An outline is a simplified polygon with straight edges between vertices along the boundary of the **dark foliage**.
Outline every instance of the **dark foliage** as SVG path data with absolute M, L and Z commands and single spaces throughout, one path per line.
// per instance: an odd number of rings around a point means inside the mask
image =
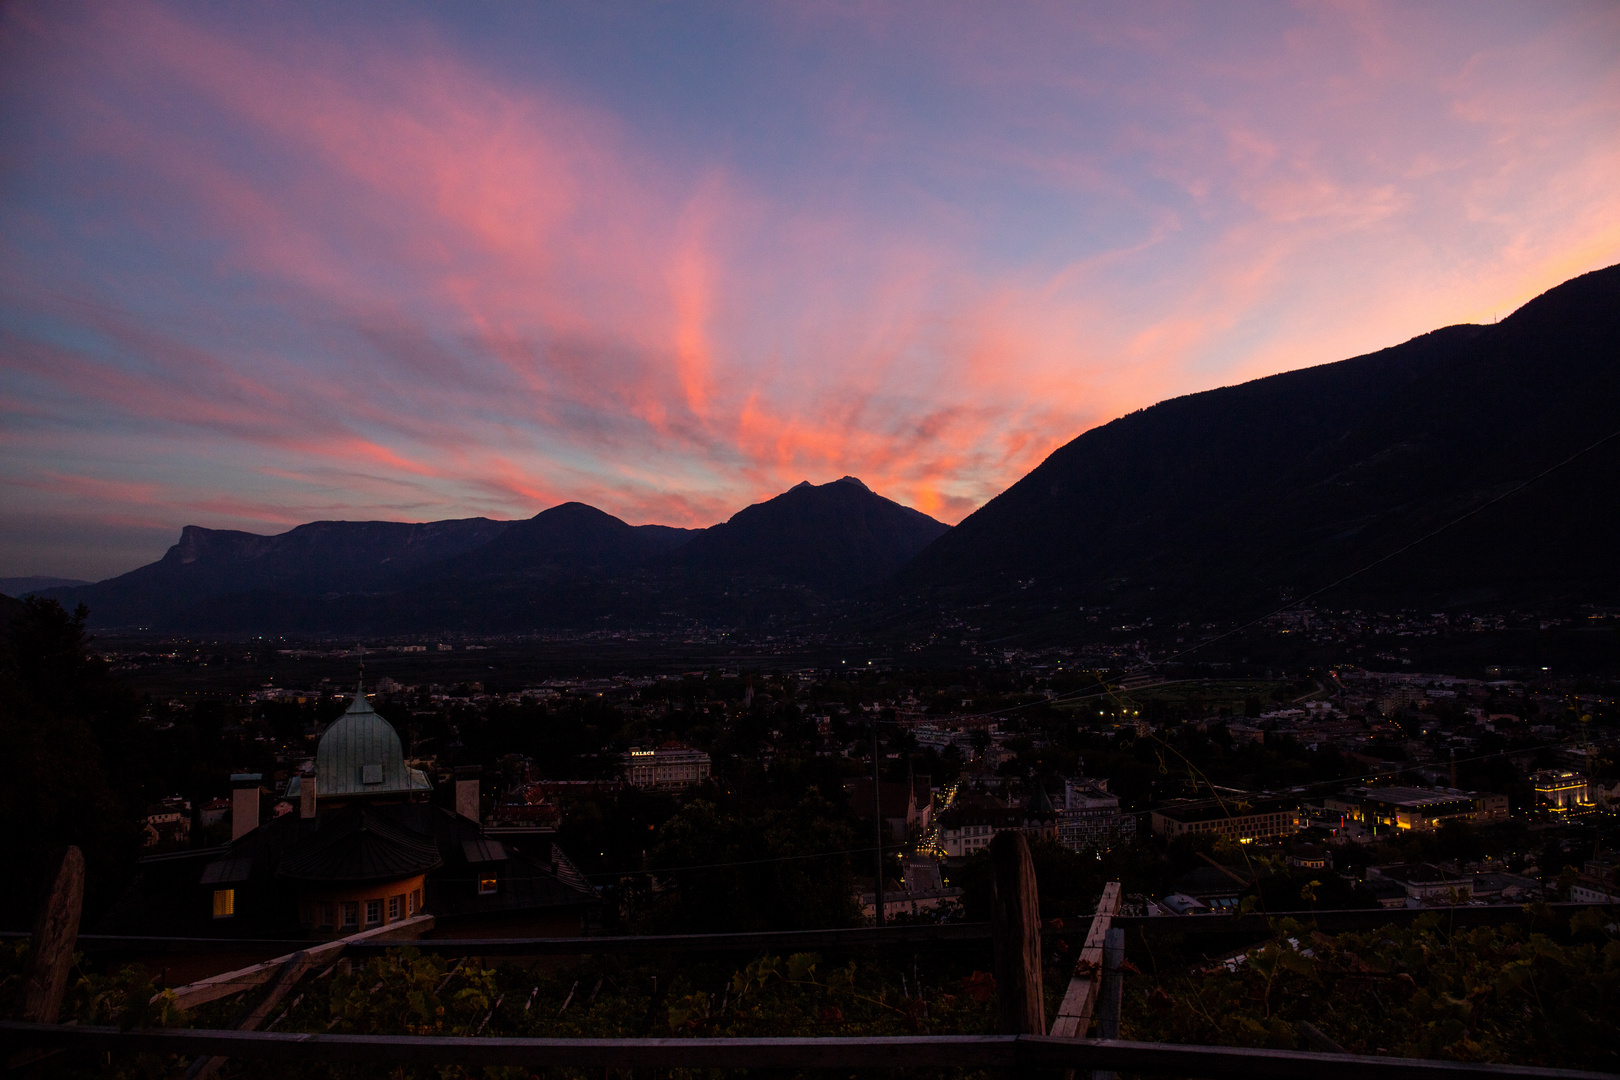
M 0 760 L 7 762 L 7 780 L 0 788 L 0 820 L 7 822 L 0 839 L 11 880 L 0 893 L 0 927 L 31 927 L 41 889 L 62 848 L 71 844 L 82 848 L 87 862 L 87 909 L 91 911 L 108 902 L 127 874 L 136 854 L 135 816 L 130 807 L 139 800 L 138 780 L 121 772 L 131 764 L 137 703 L 109 678 L 103 661 L 88 652 L 83 606 L 71 615 L 53 600 L 29 598 L 0 637 Z

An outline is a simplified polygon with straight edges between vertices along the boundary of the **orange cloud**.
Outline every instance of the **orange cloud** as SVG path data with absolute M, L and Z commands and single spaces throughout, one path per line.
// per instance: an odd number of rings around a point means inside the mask
M 74 478 L 105 477 L 108 501 L 249 522 L 305 514 L 510 517 L 575 497 L 634 520 L 705 526 L 796 482 L 856 474 L 884 493 L 955 522 L 1087 427 L 1165 397 L 1378 348 L 1447 322 L 1488 317 L 1577 272 L 1620 259 L 1620 77 L 1598 45 L 1620 39 L 1620 16 L 1601 8 L 1456 20 L 1375 5 L 1292 8 L 1258 24 L 1198 12 L 950 9 L 923 23 L 890 9 L 790 8 L 742 13 L 764 58 L 751 86 L 774 102 L 766 135 L 750 128 L 749 101 L 697 123 L 663 100 L 646 112 L 557 65 L 493 63 L 431 14 L 379 20 L 374 33 L 335 35 L 309 13 L 243 14 L 138 3 L 70 12 L 22 5 L 7 12 L 8 92 L 25 124 L 4 167 L 18 199 L 0 210 L 0 412 L 10 458 L 0 478 L 37 498 L 96 501 Z

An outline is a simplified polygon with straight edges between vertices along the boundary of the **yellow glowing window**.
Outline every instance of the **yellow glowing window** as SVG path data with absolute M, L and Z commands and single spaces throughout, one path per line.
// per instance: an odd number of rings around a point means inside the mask
M 226 889 L 213 891 L 213 917 L 217 919 L 230 917 L 234 916 L 234 889 Z
M 497 892 L 498 888 L 498 882 L 496 877 L 492 876 L 481 876 L 478 880 L 478 893 L 481 895 L 493 894 Z

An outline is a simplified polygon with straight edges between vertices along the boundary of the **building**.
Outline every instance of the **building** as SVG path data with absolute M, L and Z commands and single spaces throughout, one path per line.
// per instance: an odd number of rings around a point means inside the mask
M 1596 805 L 1590 793 L 1587 779 L 1583 774 L 1566 770 L 1545 769 L 1534 772 L 1534 786 L 1538 806 L 1544 810 L 1560 816 L 1572 816 L 1595 812 Z
M 1472 876 L 1472 897 L 1476 902 L 1481 901 L 1494 904 L 1520 904 L 1543 898 L 1543 889 L 1541 884 L 1532 878 L 1500 871 L 1475 872 Z
M 1333 866 L 1333 858 L 1331 852 L 1315 844 L 1301 842 L 1293 847 L 1286 858 L 1287 865 L 1298 869 L 1317 870 L 1331 870 Z
M 562 823 L 561 809 L 548 798 L 540 783 L 529 783 L 516 786 L 494 804 L 486 825 L 486 831 L 492 834 L 515 835 L 526 833 L 555 833 Z
M 1474 793 L 1475 811 L 1472 819 L 1475 823 L 1491 821 L 1503 821 L 1508 820 L 1510 813 L 1509 797 L 1505 794 L 1485 793 Z
M 936 860 L 924 858 L 912 858 L 905 863 L 904 880 L 898 883 L 886 882 L 884 897 L 885 919 L 903 915 L 915 915 L 936 910 L 942 905 L 958 902 L 963 893 L 962 888 L 945 886 L 941 872 L 940 865 Z M 876 896 L 872 889 L 866 888 L 857 895 L 864 919 L 874 919 L 876 911 Z
M 710 775 L 711 760 L 708 754 L 671 740 L 654 749 L 632 747 L 623 758 L 625 779 L 634 787 L 658 790 L 677 790 L 707 781 Z
M 215 798 L 203 804 L 199 813 L 199 824 L 205 828 L 227 820 L 231 809 L 231 800 L 224 798 Z
M 1324 801 L 1324 806 L 1344 812 L 1350 818 L 1368 826 L 1423 831 L 1435 829 L 1448 822 L 1465 822 L 1474 823 L 1507 819 L 1510 813 L 1507 795 L 1461 791 L 1454 788 L 1424 788 L 1393 786 L 1373 789 L 1356 788 Z
M 1171 839 L 1191 835 L 1211 835 L 1241 842 L 1269 841 L 1293 834 L 1298 829 L 1298 800 L 1279 798 L 1260 798 L 1240 797 L 1222 800 L 1205 800 L 1161 807 L 1151 812 L 1151 826 L 1154 832 Z
M 992 796 L 977 792 L 960 795 L 938 815 L 940 845 L 949 857 L 969 856 L 988 846 L 994 836 L 1003 831 L 1021 831 L 1031 842 L 1042 839 L 1057 839 L 1060 817 L 1043 788 L 1037 785 L 1033 794 L 1023 807 L 1010 807 Z
M 1589 860 L 1585 863 L 1581 874 L 1569 887 L 1569 899 L 1574 902 L 1605 905 L 1620 904 L 1620 865 L 1608 858 Z
M 1408 898 L 1405 888 L 1398 882 L 1380 877 L 1369 875 L 1363 883 L 1363 889 L 1372 896 L 1381 908 L 1397 909 L 1406 907 Z
M 1136 829 L 1136 815 L 1121 810 L 1118 796 L 1106 791 L 1106 781 L 1080 779 L 1065 781 L 1064 792 L 1057 823 L 1057 840 L 1074 851 L 1105 850 L 1119 844 L 1127 844 L 1134 840 Z
M 1473 898 L 1474 876 L 1449 873 L 1434 865 L 1425 863 L 1410 863 L 1367 868 L 1367 881 L 1378 879 L 1397 883 L 1405 892 L 1410 902 L 1405 906 L 1416 906 L 1426 901 L 1433 903 L 1461 903 Z
M 934 827 L 934 801 L 930 776 L 910 776 L 909 782 L 878 784 L 880 809 L 888 837 L 900 840 L 925 834 Z M 852 811 L 860 820 L 871 821 L 873 814 L 873 781 L 869 778 L 846 780 L 844 785 Z
M 599 895 L 548 836 L 517 844 L 488 837 L 478 822 L 478 778 L 456 781 L 456 810 L 430 802 L 431 784 L 421 772 L 407 766 L 398 734 L 358 690 L 348 710 L 321 735 L 313 775 L 293 777 L 286 796 L 295 810 L 261 824 L 249 818 L 259 810 L 259 776 L 241 773 L 233 806 L 233 840 L 227 845 L 141 859 L 134 882 L 95 929 L 103 933 L 222 938 L 329 938 L 343 936 L 426 913 L 436 916 L 435 932 L 457 927 L 529 936 L 576 933 L 600 918 Z
M 146 849 L 186 847 L 190 843 L 191 825 L 191 804 L 177 795 L 148 808 L 142 823 L 141 838 L 141 847 Z
M 1361 799 L 1361 820 L 1368 825 L 1421 830 L 1433 829 L 1448 821 L 1471 821 L 1476 811 L 1473 797 L 1465 793 L 1440 789 L 1431 790 L 1408 787 L 1389 787 L 1365 791 Z

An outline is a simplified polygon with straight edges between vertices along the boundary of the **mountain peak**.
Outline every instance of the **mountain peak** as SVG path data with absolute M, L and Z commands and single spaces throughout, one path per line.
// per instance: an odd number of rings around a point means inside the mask
M 950 527 L 873 492 L 857 478 L 848 476 L 825 484 L 800 483 L 784 493 L 741 510 L 729 520 L 701 533 L 679 552 L 678 560 L 688 568 L 745 572 L 837 590 L 872 584 L 885 578 Z

